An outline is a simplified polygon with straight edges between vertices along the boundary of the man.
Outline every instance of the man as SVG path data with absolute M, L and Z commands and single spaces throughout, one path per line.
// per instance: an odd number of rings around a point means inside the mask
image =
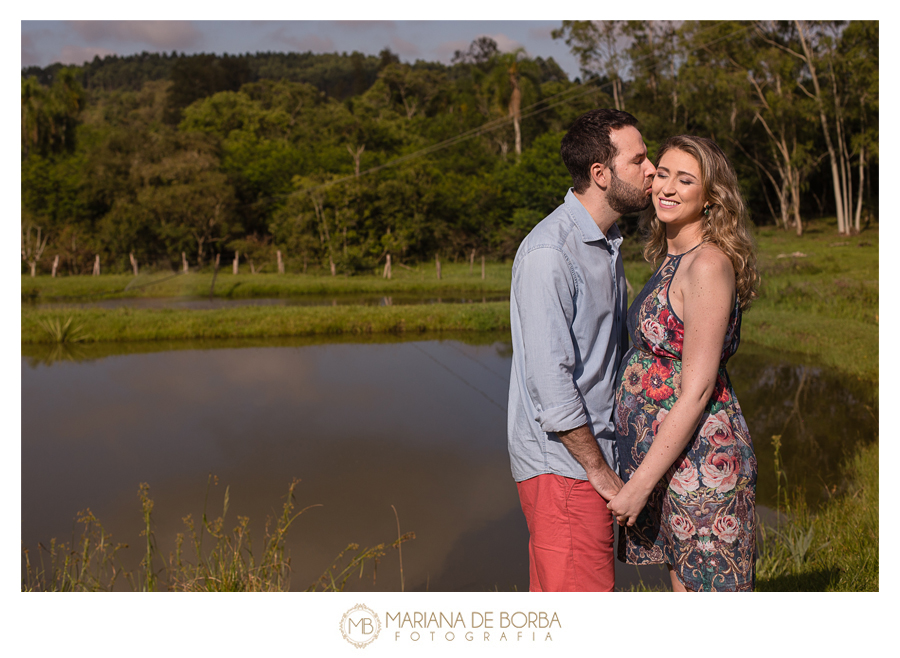
M 627 300 L 620 248 L 622 237 L 615 222 L 621 215 L 642 210 L 650 204 L 650 190 L 655 170 L 633 116 L 617 110 L 597 109 L 578 117 L 562 141 L 561 156 L 574 181 L 562 204 L 534 228 L 519 247 L 512 269 L 511 312 L 513 355 L 508 411 L 508 441 L 512 470 L 529 530 L 530 591 L 612 591 L 614 584 L 613 519 L 606 505 L 622 486 L 615 453 L 615 429 L 612 416 L 618 364 L 627 346 L 626 320 Z

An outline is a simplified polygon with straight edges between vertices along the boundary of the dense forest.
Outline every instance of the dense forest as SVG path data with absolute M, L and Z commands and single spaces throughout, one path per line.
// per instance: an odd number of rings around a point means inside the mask
M 419 61 L 407 65 L 386 48 L 380 55 L 289 53 L 106 56 L 77 67 L 26 68 L 22 70 L 21 147 L 23 273 L 90 274 L 98 257 L 104 272 L 130 271 L 134 262 L 154 269 L 208 268 L 219 255 L 229 264 L 236 253 L 254 271 L 273 271 L 277 249 L 291 271 L 370 272 L 390 254 L 399 263 L 435 258 L 510 257 L 529 228 L 560 203 L 571 181 L 559 157 L 560 138 L 577 115 L 596 107 L 616 107 L 634 113 L 651 152 L 670 134 L 691 133 L 713 137 L 734 161 L 755 225 L 773 224 L 799 235 L 809 217 L 837 216 L 839 233 L 850 234 L 878 220 L 878 22 L 755 22 L 563 21 L 553 37 L 564 40 L 581 64 L 581 76 L 572 81 L 553 60 L 500 50 L 492 39 L 481 37 L 447 64 Z M 635 218 L 623 219 L 627 231 L 635 230 Z

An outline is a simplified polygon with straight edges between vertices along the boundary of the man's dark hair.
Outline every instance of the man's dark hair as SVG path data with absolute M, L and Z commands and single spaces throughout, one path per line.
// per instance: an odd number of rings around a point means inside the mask
M 590 168 L 595 163 L 600 163 L 611 168 L 618 151 L 609 139 L 611 131 L 638 124 L 637 119 L 628 112 L 611 109 L 596 109 L 588 112 L 576 119 L 563 139 L 561 145 L 561 157 L 571 176 L 574 190 L 579 193 L 586 191 L 590 184 Z

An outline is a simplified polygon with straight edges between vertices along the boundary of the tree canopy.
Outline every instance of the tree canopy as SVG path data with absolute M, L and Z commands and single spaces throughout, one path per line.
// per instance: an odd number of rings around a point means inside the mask
M 571 81 L 552 59 L 532 58 L 523 51 L 503 53 L 491 39 L 482 36 L 448 65 L 431 62 L 404 63 L 387 49 L 378 54 L 258 53 L 254 55 L 143 55 L 97 58 L 83 66 L 22 70 L 22 240 L 40 226 L 46 245 L 35 265 L 40 272 L 59 254 L 62 272 L 89 273 L 98 254 L 108 271 L 129 270 L 129 253 L 145 264 L 177 268 L 183 251 L 194 265 L 208 265 L 216 254 L 242 253 L 254 259 L 254 269 L 274 268 L 274 250 L 280 250 L 293 270 L 321 267 L 339 274 L 372 270 L 390 252 L 396 261 L 466 257 L 474 250 L 494 258 L 511 257 L 524 234 L 559 203 L 571 181 L 559 158 L 559 142 L 574 118 L 594 107 L 619 107 L 636 115 L 651 152 L 671 134 L 690 133 L 713 137 L 735 163 L 754 222 L 802 232 L 804 217 L 838 215 L 840 232 L 853 232 L 877 218 L 878 117 L 878 22 L 612 22 L 564 21 L 554 36 L 565 40 L 582 63 L 581 77 Z

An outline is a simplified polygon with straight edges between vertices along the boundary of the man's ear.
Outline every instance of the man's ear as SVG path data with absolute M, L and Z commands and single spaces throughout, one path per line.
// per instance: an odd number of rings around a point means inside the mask
M 597 185 L 603 189 L 605 189 L 611 184 L 611 172 L 610 168 L 603 164 L 599 163 L 593 163 L 590 168 L 591 178 Z

